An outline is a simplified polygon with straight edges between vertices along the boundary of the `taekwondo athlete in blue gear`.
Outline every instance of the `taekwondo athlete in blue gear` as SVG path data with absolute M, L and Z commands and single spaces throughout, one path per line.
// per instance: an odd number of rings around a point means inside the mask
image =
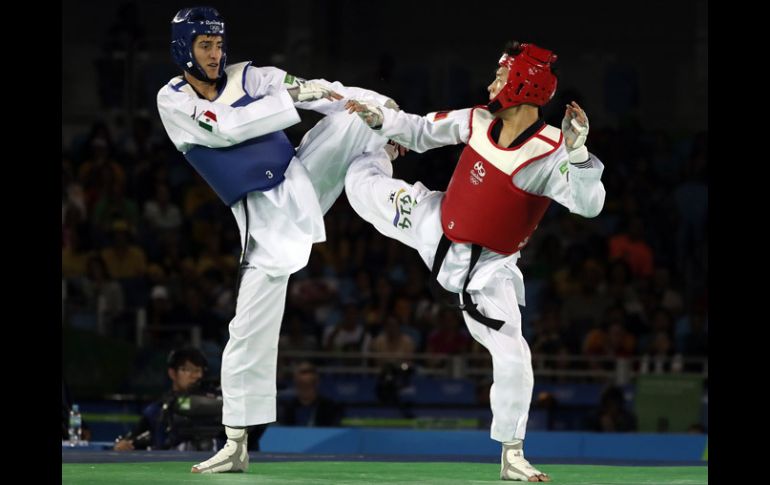
M 305 81 L 275 67 L 256 67 L 247 62 L 227 65 L 226 23 L 216 9 L 209 7 L 180 9 L 172 21 L 171 56 L 183 73 L 161 88 L 157 97 L 159 114 L 170 139 L 233 212 L 243 241 L 242 263 L 235 315 L 229 325 L 229 338 L 222 357 L 223 422 L 229 440 L 217 454 L 192 468 L 193 473 L 245 472 L 249 466 L 246 445 L 247 427 L 276 421 L 277 346 L 289 276 L 307 264 L 313 243 L 325 241 L 323 216 L 343 190 L 345 173 L 353 159 L 363 153 L 381 149 L 387 140 L 345 113 L 343 97 L 354 97 L 394 106 L 393 101 L 377 93 L 320 79 Z M 300 121 L 296 108 L 311 109 L 328 115 L 307 132 L 295 152 L 282 130 Z

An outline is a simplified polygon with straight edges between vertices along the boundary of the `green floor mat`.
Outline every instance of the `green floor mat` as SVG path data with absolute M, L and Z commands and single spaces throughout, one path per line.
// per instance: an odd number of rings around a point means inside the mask
M 251 463 L 248 473 L 231 474 L 199 475 L 188 473 L 192 464 L 188 462 L 159 462 L 151 463 L 62 464 L 62 484 L 81 485 L 99 484 L 110 485 L 133 484 L 139 485 L 204 483 L 209 484 L 312 485 L 372 485 L 379 484 L 404 485 L 411 484 L 438 485 L 499 483 L 499 465 L 474 463 L 400 463 L 378 462 L 301 462 Z M 543 465 L 538 468 L 551 475 L 554 484 L 629 485 L 645 484 L 668 485 L 699 485 L 708 483 L 708 468 L 704 466 L 682 467 L 648 466 Z

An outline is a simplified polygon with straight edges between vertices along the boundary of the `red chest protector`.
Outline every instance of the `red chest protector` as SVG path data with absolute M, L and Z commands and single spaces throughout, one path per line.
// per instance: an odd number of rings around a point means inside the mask
M 508 149 L 497 146 L 492 140 L 490 134 L 492 123 L 495 119 L 491 113 L 481 106 L 472 110 L 470 120 L 471 135 L 451 178 L 441 207 L 441 221 L 444 233 L 452 242 L 477 244 L 498 253 L 510 255 L 524 247 L 550 204 L 549 198 L 525 192 L 513 184 L 513 176 L 525 166 L 554 152 L 562 142 L 561 130 L 546 124 L 536 133 L 520 145 Z

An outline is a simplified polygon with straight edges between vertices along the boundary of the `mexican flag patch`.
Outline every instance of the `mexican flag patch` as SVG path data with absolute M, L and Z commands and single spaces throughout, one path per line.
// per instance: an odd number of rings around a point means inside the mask
M 198 123 L 200 127 L 209 131 L 212 132 L 214 127 L 217 122 L 216 114 L 210 111 L 205 111 L 200 115 L 198 119 Z

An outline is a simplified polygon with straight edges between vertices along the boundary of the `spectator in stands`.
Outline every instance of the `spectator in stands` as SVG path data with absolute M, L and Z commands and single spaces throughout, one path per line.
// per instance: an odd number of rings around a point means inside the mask
M 671 283 L 671 277 L 669 269 L 665 267 L 656 267 L 652 281 L 651 288 L 652 292 L 657 296 L 659 305 L 670 313 L 675 318 L 682 314 L 684 304 L 684 300 L 682 295 Z
M 533 354 L 546 354 L 553 355 L 557 353 L 559 349 L 567 346 L 563 333 L 563 327 L 559 309 L 555 305 L 545 310 L 541 316 L 535 321 L 534 325 L 536 332 L 531 349 Z
M 434 359 L 428 362 L 428 366 L 439 367 L 445 365 L 447 361 L 447 357 L 457 355 L 464 355 L 470 347 L 470 338 L 466 332 L 464 326 L 460 321 L 461 316 L 459 312 L 448 309 L 443 309 L 439 314 L 436 320 L 437 328 L 430 333 L 427 344 L 426 352 L 433 354 L 444 354 L 446 357 L 439 360 Z
M 652 276 L 654 269 L 654 257 L 652 249 L 645 239 L 644 226 L 642 219 L 639 217 L 634 217 L 629 223 L 628 230 L 624 232 L 612 236 L 609 241 L 609 256 L 611 260 L 621 259 L 628 264 L 634 276 L 644 278 Z
M 118 279 L 144 278 L 146 269 L 146 258 L 144 250 L 140 247 L 129 242 L 129 226 L 125 221 L 119 220 L 112 223 L 113 244 L 106 247 L 102 250 L 102 256 L 107 266 L 108 271 L 111 277 Z
M 88 209 L 92 209 L 101 196 L 102 192 L 114 182 L 124 184 L 126 180 L 125 172 L 122 166 L 112 158 L 108 137 L 104 135 L 95 136 L 90 142 L 88 157 L 80 167 L 78 173 L 78 179 L 85 192 Z
M 588 429 L 599 432 L 624 432 L 635 431 L 637 428 L 637 420 L 636 416 L 625 408 L 625 401 L 622 389 L 615 386 L 610 386 L 603 391 L 599 408 L 590 415 L 588 421 Z
M 289 351 L 303 351 L 305 352 L 318 350 L 318 343 L 315 335 L 304 326 L 300 314 L 296 312 L 291 313 L 287 312 L 284 322 L 283 328 L 287 330 L 279 337 L 279 349 Z
M 202 239 L 199 252 L 195 262 L 196 267 L 196 271 L 200 276 L 210 269 L 217 269 L 227 274 L 231 274 L 235 273 L 238 265 L 238 260 L 235 255 L 222 252 L 221 245 L 222 239 L 221 232 L 216 232 L 207 235 Z
M 105 264 L 101 257 L 94 255 L 88 259 L 86 275 L 80 281 L 80 288 L 83 293 L 85 300 L 85 307 L 90 310 L 96 312 L 100 310 L 104 312 L 104 317 L 110 319 L 119 315 L 124 310 L 124 297 L 122 288 L 114 279 L 110 278 Z
M 359 316 L 359 311 L 357 305 L 353 303 L 348 303 L 344 309 L 343 319 L 336 325 L 326 327 L 323 336 L 323 349 L 338 352 L 343 351 L 360 352 L 367 347 L 369 338 L 365 331 Z
M 402 331 L 400 321 L 393 315 L 388 315 L 385 320 L 382 330 L 372 341 L 370 347 L 371 352 L 375 354 L 376 362 L 381 366 L 388 364 L 400 366 L 404 363 L 411 365 L 415 349 L 415 342 L 410 336 Z M 376 354 L 391 354 L 387 357 L 376 357 Z
M 132 231 L 138 227 L 139 217 L 139 211 L 136 203 L 131 199 L 125 196 L 125 183 L 112 180 L 111 184 L 105 188 L 100 197 L 93 210 L 93 224 L 98 236 L 108 233 L 114 222 L 119 221 L 125 222 Z
M 144 206 L 144 217 L 152 228 L 156 230 L 171 230 L 179 228 L 182 223 L 181 211 L 177 205 L 171 201 L 171 197 L 169 189 L 167 185 L 159 182 L 156 186 L 155 197 L 147 201 Z
M 130 132 L 125 135 L 119 142 L 121 152 L 135 159 L 144 159 L 152 156 L 154 147 L 161 142 L 158 136 L 154 133 L 151 119 L 146 116 L 137 116 L 132 120 Z
M 339 426 L 343 416 L 343 407 L 334 401 L 321 395 L 319 391 L 319 376 L 314 365 L 309 362 L 305 361 L 300 363 L 295 367 L 293 380 L 296 393 L 295 397 L 281 405 L 278 420 L 281 425 L 297 426 L 320 427 Z
M 590 357 L 621 358 L 632 357 L 635 347 L 635 338 L 626 330 L 624 310 L 619 306 L 614 306 L 607 309 L 603 321 L 589 332 L 583 341 L 583 355 Z M 606 368 L 614 368 L 614 363 L 604 359 L 602 362 L 591 361 L 588 366 L 593 369 Z

